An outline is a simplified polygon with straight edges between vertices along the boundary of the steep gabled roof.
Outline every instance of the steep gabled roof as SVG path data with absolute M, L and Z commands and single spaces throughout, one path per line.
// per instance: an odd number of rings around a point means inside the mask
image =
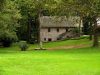
M 41 17 L 40 18 L 40 23 L 41 27 L 78 27 L 79 25 L 80 18 L 78 17 L 71 17 L 67 18 L 64 16 L 59 17 L 53 16 L 43 16 Z

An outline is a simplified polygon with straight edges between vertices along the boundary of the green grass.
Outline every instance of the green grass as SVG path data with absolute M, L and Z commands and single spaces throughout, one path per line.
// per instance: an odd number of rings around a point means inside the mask
M 78 40 L 67 40 L 63 41 L 53 42 L 43 43 L 43 47 L 45 48 L 49 48 L 54 47 L 64 46 L 77 45 L 84 44 L 82 45 L 87 45 L 93 43 L 88 39 L 82 39 Z M 34 47 L 34 48 L 39 46 L 37 45 L 33 45 L 32 48 Z
M 85 48 L 75 49 L 57 50 L 53 50 L 51 51 L 49 50 L 41 51 L 37 51 L 33 50 L 33 51 L 28 50 L 30 51 L 21 52 L 17 46 L 14 46 L 10 48 L 0 48 L 0 75 L 100 75 L 100 48 L 93 48 L 89 47 Z M 45 43 L 46 47 L 50 47 L 54 47 L 54 45 L 58 46 L 60 45 L 64 45 L 68 43 L 65 41 L 63 41 L 61 42 Z M 74 43 L 71 42 L 76 42 L 77 44 L 86 40 L 76 40 L 71 41 L 69 40 L 68 42 L 70 45 Z M 37 46 L 30 45 L 32 46 L 31 47 L 33 46 L 33 48 Z M 90 42 L 85 41 L 88 43 Z M 56 43 L 58 44 L 53 44 Z M 60 44 L 61 43 L 63 44 Z M 51 46 L 50 45 L 51 43 Z

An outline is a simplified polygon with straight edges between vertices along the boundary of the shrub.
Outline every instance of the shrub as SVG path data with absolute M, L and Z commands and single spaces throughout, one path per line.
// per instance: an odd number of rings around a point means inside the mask
M 18 39 L 15 33 L 11 32 L 13 33 L 9 32 L 2 32 L 0 35 L 0 41 L 3 47 L 7 47 L 11 46 L 12 43 L 18 40 Z
M 84 35 L 79 38 L 80 39 L 89 39 L 89 35 Z
M 21 50 L 22 51 L 26 51 L 28 47 L 28 45 L 26 41 L 21 41 L 19 42 L 19 46 Z
M 73 30 L 74 33 L 79 33 L 79 28 L 76 28 L 74 29 Z
M 12 43 L 12 42 L 9 38 L 5 38 L 1 40 L 1 42 L 4 48 L 5 47 L 10 47 Z
M 5 3 L 5 5 L 3 9 L 2 10 L 1 12 L 0 10 L 0 44 L 4 46 L 4 47 L 8 47 L 15 41 L 16 41 L 17 38 L 16 33 L 18 27 L 20 26 L 18 21 L 22 18 L 21 17 L 20 10 L 17 9 L 17 5 L 11 0 L 6 0 Z M 1 0 L 0 1 L 1 3 Z

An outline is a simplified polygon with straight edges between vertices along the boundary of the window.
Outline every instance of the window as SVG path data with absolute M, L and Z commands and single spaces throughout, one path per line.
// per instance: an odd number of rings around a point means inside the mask
M 46 38 L 44 38 L 44 41 L 46 41 Z
M 60 40 L 60 38 L 57 38 L 57 40 Z
M 51 32 L 51 30 L 52 29 L 48 28 L 48 32 Z
M 59 28 L 57 28 L 57 32 L 59 32 Z
M 48 38 L 48 41 L 52 41 L 52 39 L 50 38 Z
M 68 32 L 68 28 L 66 28 L 66 32 Z

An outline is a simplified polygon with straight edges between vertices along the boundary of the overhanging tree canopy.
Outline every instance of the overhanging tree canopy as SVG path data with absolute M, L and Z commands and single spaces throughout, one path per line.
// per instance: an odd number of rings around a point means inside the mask
M 98 40 L 96 31 L 97 25 L 97 17 L 99 17 L 100 13 L 100 0 L 61 0 L 57 5 L 55 9 L 57 12 L 57 14 L 69 16 L 70 15 L 76 15 L 81 17 L 82 18 L 86 16 L 89 16 L 91 19 L 94 25 L 94 29 L 93 27 L 94 31 L 94 40 L 93 45 L 94 47 L 98 46 Z

